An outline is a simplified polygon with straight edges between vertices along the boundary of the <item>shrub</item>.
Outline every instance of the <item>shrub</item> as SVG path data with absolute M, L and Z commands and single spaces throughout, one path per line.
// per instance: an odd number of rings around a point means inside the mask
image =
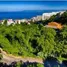
M 3 57 L 2 54 L 0 54 L 0 61 Z

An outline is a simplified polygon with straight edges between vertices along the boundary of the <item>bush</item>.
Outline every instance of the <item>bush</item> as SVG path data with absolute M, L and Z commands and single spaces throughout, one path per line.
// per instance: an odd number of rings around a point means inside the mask
M 0 59 L 1 61 L 3 57 L 1 53 L 0 55 Z

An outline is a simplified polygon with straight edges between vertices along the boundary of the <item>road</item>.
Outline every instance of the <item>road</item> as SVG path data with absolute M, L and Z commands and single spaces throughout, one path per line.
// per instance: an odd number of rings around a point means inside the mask
M 2 62 L 5 63 L 10 64 L 15 61 L 17 62 L 21 60 L 24 62 L 27 62 L 28 61 L 32 63 L 35 62 L 43 64 L 43 59 L 39 58 L 28 57 L 24 57 L 18 56 L 18 57 L 11 54 L 8 54 L 0 48 L 0 51 L 3 56 Z

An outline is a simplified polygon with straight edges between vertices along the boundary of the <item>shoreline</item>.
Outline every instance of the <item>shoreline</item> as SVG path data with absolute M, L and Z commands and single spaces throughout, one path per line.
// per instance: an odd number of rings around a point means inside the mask
M 12 13 L 25 12 L 32 11 L 36 12 L 34 11 L 39 12 L 43 11 L 43 13 L 41 14 L 39 14 L 30 18 L 20 18 L 23 19 L 30 19 L 37 16 L 42 16 L 44 14 L 50 14 L 55 13 L 53 14 L 66 11 L 67 10 L 55 10 L 57 11 L 53 10 L 30 10 L 26 11 L 28 10 L 25 10 L 21 11 L 6 11 L 2 12 L 0 11 L 2 13 Z M 13 19 L 11 18 L 6 19 L 8 18 L 4 18 L 0 19 L 0 20 L 4 20 L 4 19 L 8 20 L 9 19 Z M 12 20 L 17 20 L 15 18 Z M 19 18 L 18 19 L 19 21 Z
M 37 22 L 47 20 L 52 16 L 58 14 L 56 13 L 60 13 L 60 15 L 64 13 L 66 11 L 58 11 L 56 12 L 44 13 L 42 15 L 38 15 L 34 17 L 33 17 L 30 19 L 25 19 L 27 18 L 23 19 L 14 19 L 16 20 L 10 19 L 4 19 L 0 21 L 1 24 L 3 24 L 5 20 L 7 21 L 7 25 L 14 24 L 15 24 L 19 23 L 17 24 L 24 23 L 30 24 L 30 22 Z

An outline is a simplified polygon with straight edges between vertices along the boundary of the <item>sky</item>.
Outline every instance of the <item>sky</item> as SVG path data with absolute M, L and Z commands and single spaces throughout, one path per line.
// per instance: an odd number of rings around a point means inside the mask
M 24 10 L 67 10 L 67 1 L 45 1 L 43 0 L 43 1 L 42 0 L 40 1 L 38 0 L 38 1 L 27 1 L 25 0 L 25 1 L 15 1 L 15 0 L 14 1 L 6 1 L 6 0 L 2 0 L 2 1 L 0 0 L 0 12 L 3 12 L 4 11 L 5 12 L 5 11 L 24 11 Z M 15 1 L 15 2 L 14 1 Z
M 1 1 L 67 1 L 67 0 L 0 0 Z

